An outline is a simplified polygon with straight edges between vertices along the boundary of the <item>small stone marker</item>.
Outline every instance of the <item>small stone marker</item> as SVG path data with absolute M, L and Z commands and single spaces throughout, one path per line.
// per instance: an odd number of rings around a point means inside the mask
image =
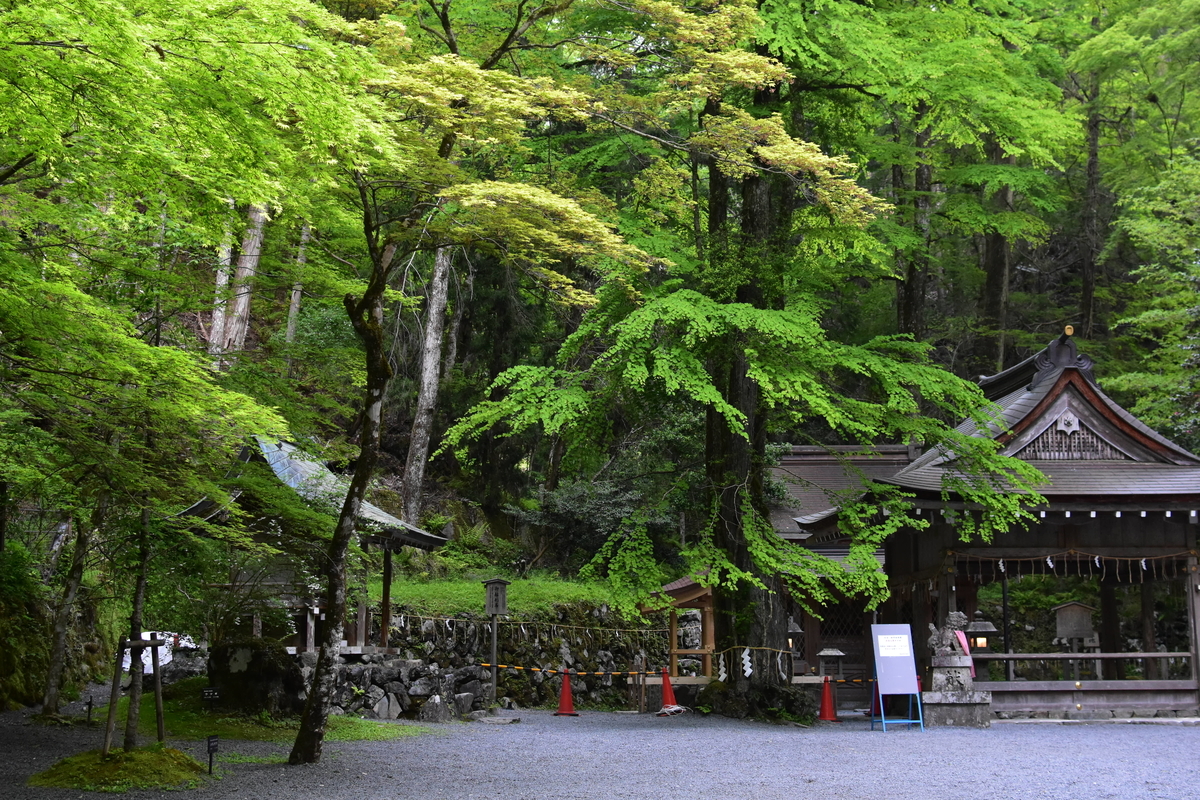
M 207 751 L 209 758 L 209 775 L 213 774 L 213 764 L 214 756 L 218 751 L 218 745 L 219 737 L 216 735 L 211 735 L 207 737 Z

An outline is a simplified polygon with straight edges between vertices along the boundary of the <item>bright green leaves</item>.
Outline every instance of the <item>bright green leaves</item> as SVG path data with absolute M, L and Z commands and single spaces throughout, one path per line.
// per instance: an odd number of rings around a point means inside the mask
M 81 291 L 68 277 L 44 280 L 34 265 L 0 254 L 5 273 L 0 282 L 0 365 L 6 441 L 18 436 L 34 450 L 24 454 L 10 449 L 0 467 L 8 477 L 22 478 L 22 491 L 39 493 L 50 487 L 40 485 L 45 479 L 66 480 L 57 493 L 58 503 L 89 505 L 86 496 L 68 500 L 68 493 L 93 494 L 103 490 L 145 495 L 177 510 L 216 490 L 211 481 L 220 477 L 251 432 L 282 432 L 283 424 L 273 413 L 242 396 L 216 387 L 207 368 L 197 357 L 175 348 L 153 347 L 142 340 L 128 322 Z M 34 437 L 21 430 L 31 424 L 44 433 Z M 43 464 L 37 475 L 17 465 Z

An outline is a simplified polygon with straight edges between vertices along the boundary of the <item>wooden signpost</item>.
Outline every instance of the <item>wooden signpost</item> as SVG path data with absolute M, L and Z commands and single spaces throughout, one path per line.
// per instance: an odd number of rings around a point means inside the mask
M 877 687 L 879 698 L 878 712 L 883 731 L 887 730 L 886 706 L 885 697 L 891 695 L 909 696 L 908 719 L 891 719 L 892 724 L 917 724 L 924 730 L 923 715 L 912 641 L 911 628 L 908 624 L 872 624 L 871 629 L 876 671 Z M 873 707 L 871 726 L 873 731 L 876 721 L 875 710 Z M 915 697 L 916 717 L 913 717 L 913 705 Z
M 498 673 L 497 661 L 498 655 L 498 615 L 508 615 L 506 587 L 511 583 L 503 579 L 495 578 L 484 582 L 485 589 L 485 612 L 491 616 L 492 628 L 491 653 L 490 661 L 491 665 L 491 679 L 490 702 L 494 706 L 496 702 Z

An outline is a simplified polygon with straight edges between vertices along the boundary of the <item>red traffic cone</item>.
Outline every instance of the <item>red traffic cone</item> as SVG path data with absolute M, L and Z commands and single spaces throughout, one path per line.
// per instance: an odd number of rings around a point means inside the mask
M 560 697 L 558 709 L 554 715 L 557 716 L 578 716 L 574 709 L 570 678 L 569 672 L 564 671 L 562 684 L 560 692 Z
M 879 686 L 877 680 L 873 684 L 873 695 L 872 704 L 870 712 L 870 717 L 874 719 L 877 718 L 881 718 L 881 698 L 879 692 Z
M 679 706 L 676 700 L 667 669 L 663 667 L 662 672 L 662 707 L 656 716 L 671 716 L 683 713 L 683 707 Z
M 662 702 L 664 707 L 678 705 L 670 681 L 667 668 L 662 668 Z
M 834 722 L 839 722 L 834 703 L 831 678 L 828 675 L 824 678 L 821 701 L 818 719 L 821 721 Z

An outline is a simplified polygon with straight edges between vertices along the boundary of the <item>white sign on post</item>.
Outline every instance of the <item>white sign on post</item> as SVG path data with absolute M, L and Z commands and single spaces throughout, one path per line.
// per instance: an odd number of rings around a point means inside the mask
M 880 695 L 909 695 L 918 693 L 916 668 L 912 645 L 911 627 L 907 624 L 873 624 L 871 627 L 874 650 L 876 673 Z

